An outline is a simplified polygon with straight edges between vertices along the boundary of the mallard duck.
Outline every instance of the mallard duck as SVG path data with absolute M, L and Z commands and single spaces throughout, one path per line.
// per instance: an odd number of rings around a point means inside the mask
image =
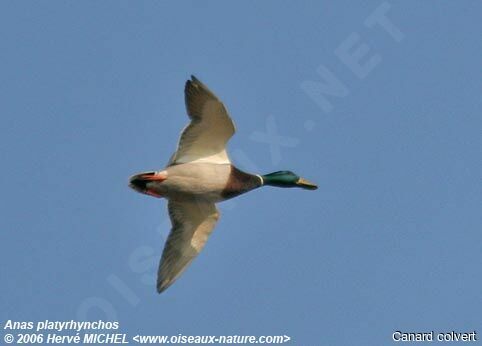
M 217 203 L 266 185 L 286 188 L 291 187 L 298 187 L 311 190 L 317 189 L 316 185 L 302 178 L 290 171 L 279 171 L 264 175 L 246 173 L 234 166 L 229 159 L 226 149 L 227 142 L 235 134 L 235 126 L 222 102 L 202 83 L 192 75 L 185 85 L 185 102 L 190 122 L 181 133 L 177 149 L 163 170 L 138 173 L 130 177 L 129 186 L 140 193 L 168 200 L 168 211 L 172 225 L 172 228 L 165 245 L 158 270 L 157 291 L 160 293 L 167 289 L 178 278 L 201 251 L 219 219 L 219 210 L 215 207 Z

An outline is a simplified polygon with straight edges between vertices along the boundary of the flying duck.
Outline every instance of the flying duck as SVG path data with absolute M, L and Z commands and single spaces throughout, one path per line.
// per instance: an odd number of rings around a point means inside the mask
M 178 278 L 201 251 L 219 219 L 219 212 L 215 204 L 265 185 L 280 187 L 298 187 L 311 190 L 317 189 L 316 185 L 302 178 L 290 171 L 279 171 L 264 175 L 246 173 L 234 166 L 231 162 L 226 151 L 226 144 L 235 132 L 235 126 L 222 102 L 202 83 L 192 75 L 185 85 L 185 102 L 190 122 L 181 133 L 177 149 L 163 170 L 138 173 L 130 177 L 129 186 L 140 193 L 168 200 L 168 212 L 173 226 L 166 242 L 159 265 L 157 283 L 157 291 L 160 293 L 167 289 Z

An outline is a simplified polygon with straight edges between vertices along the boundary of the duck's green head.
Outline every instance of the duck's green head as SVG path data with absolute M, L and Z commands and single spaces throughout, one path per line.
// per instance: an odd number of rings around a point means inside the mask
M 300 177 L 294 173 L 290 171 L 279 171 L 261 176 L 263 180 L 263 184 L 266 185 L 281 187 L 287 188 L 288 187 L 298 187 L 306 189 L 315 190 L 318 188 L 316 184 L 312 183 L 307 180 Z

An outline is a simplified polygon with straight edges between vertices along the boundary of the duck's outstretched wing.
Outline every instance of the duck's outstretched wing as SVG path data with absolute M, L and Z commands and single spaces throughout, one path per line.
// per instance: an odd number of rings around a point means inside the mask
M 202 83 L 195 77 L 191 75 L 191 80 L 188 80 L 185 85 L 185 100 L 187 111 L 191 121 L 183 131 L 180 137 L 177 150 L 172 157 L 168 165 L 172 165 L 189 162 L 205 162 L 221 164 L 226 163 L 230 163 L 226 150 L 226 144 L 235 132 L 235 126 L 222 102 Z
M 168 204 L 168 210 L 172 224 L 172 228 L 163 251 L 158 271 L 157 288 L 158 292 L 160 293 L 170 286 L 184 271 L 187 267 L 203 248 L 209 236 L 213 230 L 219 217 L 219 213 L 214 203 L 200 202 L 180 202 L 170 200 Z

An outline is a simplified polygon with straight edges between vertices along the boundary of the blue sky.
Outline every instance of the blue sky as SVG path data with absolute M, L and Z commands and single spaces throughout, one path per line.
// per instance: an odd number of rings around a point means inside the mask
M 206 2 L 105 1 L 64 2 L 3 1 L 0 5 L 1 79 L 1 231 L 2 289 L 1 319 L 24 320 L 118 319 L 123 332 L 134 334 L 208 334 L 289 335 L 296 344 L 378 345 L 390 343 L 393 331 L 472 331 L 481 327 L 482 193 L 482 103 L 480 2 L 397 1 Z M 263 188 L 221 205 L 222 217 L 206 248 L 181 278 L 161 296 L 156 293 L 154 275 L 169 225 L 165 202 L 133 192 L 127 186 L 128 176 L 139 171 L 163 168 L 174 149 L 180 131 L 187 122 L 182 86 L 191 73 L 199 77 L 223 100 L 239 130 L 228 146 L 234 162 L 242 169 L 262 174 L 287 168 L 319 184 L 318 191 Z M 369 18 L 383 10 L 392 30 Z M 365 47 L 359 62 L 346 62 L 361 45 Z

